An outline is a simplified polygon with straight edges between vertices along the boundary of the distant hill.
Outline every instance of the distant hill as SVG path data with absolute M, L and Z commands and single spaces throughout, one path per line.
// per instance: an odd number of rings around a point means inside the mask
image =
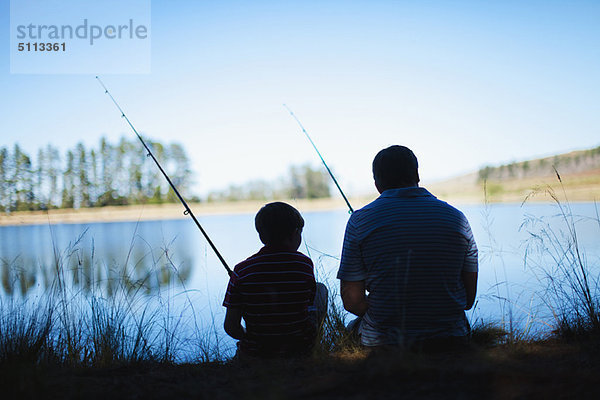
M 547 196 L 543 196 L 541 192 L 550 186 L 555 190 L 564 188 L 569 200 L 584 201 L 600 200 L 600 146 L 595 148 L 570 152 L 547 157 L 495 166 L 485 166 L 476 172 L 454 178 L 441 182 L 424 185 L 440 198 L 456 201 L 478 202 L 484 199 L 484 182 L 485 184 L 488 201 L 507 202 L 522 201 L 535 190 L 540 191 L 539 195 L 534 196 L 534 200 L 550 200 Z M 558 177 L 562 180 L 562 187 Z
M 570 152 L 548 157 L 502 165 L 497 167 L 487 166 L 478 171 L 478 180 L 488 180 L 507 181 L 516 179 L 531 178 L 542 178 L 555 176 L 555 168 L 561 175 L 585 174 L 593 171 L 598 172 L 600 169 L 600 146 L 592 149 L 576 151 Z

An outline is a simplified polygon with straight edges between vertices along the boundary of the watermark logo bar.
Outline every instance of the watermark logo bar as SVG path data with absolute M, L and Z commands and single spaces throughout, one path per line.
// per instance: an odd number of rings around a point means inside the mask
M 112 73 L 150 73 L 151 54 L 150 0 L 130 0 L 126 1 L 106 0 L 11 0 L 10 21 L 10 47 L 11 73 L 33 74 Z

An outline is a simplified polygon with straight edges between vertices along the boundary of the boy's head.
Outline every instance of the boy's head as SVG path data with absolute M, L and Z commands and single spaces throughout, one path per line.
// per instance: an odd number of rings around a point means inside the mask
M 281 202 L 273 202 L 262 207 L 256 215 L 255 220 L 255 226 L 260 238 L 261 242 L 266 245 L 280 245 L 295 246 L 295 251 L 300 244 L 301 236 L 301 232 L 304 225 L 304 221 L 298 210 L 288 204 Z

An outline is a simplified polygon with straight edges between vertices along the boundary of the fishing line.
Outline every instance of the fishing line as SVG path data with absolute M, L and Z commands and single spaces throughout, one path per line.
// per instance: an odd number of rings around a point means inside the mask
M 347 198 L 327 164 L 311 138 L 300 121 L 289 107 L 285 104 L 282 105 L 287 109 L 290 114 L 296 121 L 305 135 L 312 145 L 314 149 L 317 153 L 322 162 L 339 191 L 347 205 L 351 215 L 354 211 Z
M 185 208 L 184 215 L 189 215 L 193 220 L 225 268 L 228 274 L 231 275 L 232 271 L 212 241 L 195 216 L 192 211 L 171 180 L 142 138 L 115 99 L 98 76 L 96 78 L 105 91 L 117 108 L 121 114 L 121 117 L 125 119 L 128 124 L 143 145 L 147 152 L 147 156 L 151 157 L 171 187 L 178 198 Z

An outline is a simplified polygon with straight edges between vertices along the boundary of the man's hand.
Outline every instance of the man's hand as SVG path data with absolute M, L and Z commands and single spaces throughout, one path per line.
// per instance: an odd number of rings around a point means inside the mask
M 466 293 L 466 303 L 465 310 L 471 309 L 474 303 L 476 295 L 478 274 L 477 272 L 462 272 L 462 279 L 463 283 Z
M 241 308 L 227 308 L 224 324 L 224 328 L 227 334 L 233 338 L 239 340 L 243 339 L 245 335 L 245 331 L 241 323 L 242 313 Z
M 368 308 L 368 304 L 366 300 L 365 287 L 365 281 L 348 281 L 340 280 L 341 288 L 341 294 L 344 307 L 346 310 L 360 317 L 362 317 L 366 312 Z

